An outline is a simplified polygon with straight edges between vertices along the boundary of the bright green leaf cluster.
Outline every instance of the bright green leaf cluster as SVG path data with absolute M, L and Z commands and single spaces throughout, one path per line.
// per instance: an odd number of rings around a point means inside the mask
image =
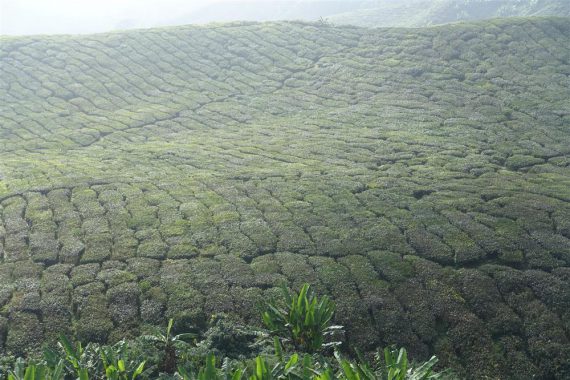
M 312 291 L 309 284 L 304 284 L 298 294 L 292 293 L 286 287 L 282 287 L 284 300 L 284 304 L 279 304 L 275 302 L 268 303 L 267 310 L 263 312 L 262 316 L 264 324 L 273 333 L 289 341 L 296 349 L 300 349 L 306 352 L 315 352 L 322 348 L 326 334 L 331 331 L 331 326 L 329 326 L 335 311 L 335 306 L 328 296 L 324 296 L 319 299 Z

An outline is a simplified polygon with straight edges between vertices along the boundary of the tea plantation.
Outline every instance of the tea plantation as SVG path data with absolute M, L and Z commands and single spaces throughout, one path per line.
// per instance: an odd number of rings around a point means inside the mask
M 319 294 L 329 294 L 337 304 L 336 323 L 345 326 L 349 346 L 368 352 L 390 344 L 406 347 L 413 358 L 426 359 L 435 353 L 442 364 L 469 378 L 566 379 L 570 376 L 570 18 L 521 18 L 421 29 L 372 29 L 289 22 L 216 24 L 77 36 L 0 37 L 0 348 L 4 354 L 22 355 L 56 339 L 60 331 L 85 341 L 112 342 L 137 335 L 174 317 L 183 325 L 204 323 L 212 313 L 223 312 L 247 324 L 259 324 L 258 302 L 276 293 L 282 281 L 295 288 L 310 282 Z

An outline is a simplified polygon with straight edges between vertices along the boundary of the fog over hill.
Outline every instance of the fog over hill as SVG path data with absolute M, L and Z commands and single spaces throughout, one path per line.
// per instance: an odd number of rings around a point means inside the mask
M 326 18 L 330 22 L 340 24 L 348 24 L 371 27 L 385 27 L 389 26 L 406 27 L 422 27 L 464 21 L 489 19 L 500 17 L 563 16 L 570 17 L 570 1 L 562 0 L 428 0 L 398 1 L 382 0 L 372 4 L 368 3 L 346 12 L 332 15 Z
M 191 0 L 81 0 L 0 0 L 0 34 L 17 35 L 90 33 L 139 28 L 235 21 L 269 21 L 284 20 L 325 21 L 331 23 L 375 27 L 389 27 L 393 26 L 420 27 L 469 20 L 476 20 L 503 17 L 553 16 L 570 17 L 570 1 L 564 0 Z
M 499 17 L 544 16 L 570 16 L 570 2 L 563 0 L 400 0 L 337 0 L 291 1 L 284 0 L 268 1 L 244 0 L 246 1 L 222 1 L 213 3 L 169 21 L 171 25 L 243 20 L 256 21 L 279 20 L 297 20 L 316 21 L 322 19 L 332 23 L 372 27 L 422 27 L 462 21 L 489 19 Z
M 570 373 L 570 95 L 570 23 L 568 18 L 517 18 L 421 29 L 370 29 L 297 22 L 241 23 L 178 27 L 78 36 L 1 37 L 0 49 L 0 350 L 19 355 L 64 332 L 92 341 L 114 341 L 174 317 L 182 324 L 201 324 L 217 311 L 251 324 L 259 323 L 255 303 L 274 294 L 282 281 L 296 288 L 306 281 L 338 302 L 336 322 L 347 327 L 347 344 L 367 352 L 391 343 L 406 346 L 415 359 L 436 353 L 444 366 L 451 366 L 467 378 L 565 379 Z

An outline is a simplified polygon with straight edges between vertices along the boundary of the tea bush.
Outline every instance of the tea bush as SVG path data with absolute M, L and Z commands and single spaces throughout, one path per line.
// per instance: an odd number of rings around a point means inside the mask
M 570 199 L 568 86 L 568 19 L 549 17 L 494 20 L 419 29 L 371 29 L 296 22 L 250 23 L 181 27 L 75 36 L 0 37 L 0 339 L 1 355 L 32 353 L 56 339 L 55 329 L 102 345 L 142 334 L 151 326 L 173 317 L 181 326 L 206 325 L 211 315 L 224 312 L 244 324 L 260 324 L 254 305 L 262 298 L 275 296 L 282 282 L 297 290 L 305 283 L 336 302 L 337 321 L 346 327 L 346 346 L 360 347 L 365 355 L 390 344 L 406 348 L 412 357 L 428 360 L 431 353 L 468 378 L 565 378 L 569 336 Z

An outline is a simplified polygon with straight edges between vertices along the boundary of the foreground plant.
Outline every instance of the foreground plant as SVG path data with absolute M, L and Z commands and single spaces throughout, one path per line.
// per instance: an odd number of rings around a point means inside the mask
M 35 363 L 33 362 L 27 363 L 21 358 L 16 360 L 13 371 L 10 371 L 7 377 L 8 380 L 64 380 L 65 367 L 62 359 L 60 360 L 56 366 L 52 367 L 49 366 L 45 363 Z
M 377 354 L 374 363 L 369 363 L 359 356 L 355 362 L 340 355 L 336 343 L 325 343 L 326 336 L 341 327 L 331 325 L 335 307 L 333 302 L 326 296 L 317 298 L 306 283 L 297 294 L 284 288 L 284 303 L 269 302 L 263 314 L 263 321 L 275 336 L 273 340 L 273 355 L 260 355 L 239 360 L 217 357 L 212 352 L 196 351 L 199 345 L 190 346 L 184 339 L 195 338 L 195 334 L 172 334 L 174 320 L 169 320 L 166 330 L 152 335 L 143 336 L 139 342 L 148 348 L 149 341 L 161 353 L 161 357 L 140 353 L 141 346 L 121 341 L 112 346 L 74 344 L 64 335 L 59 342 L 60 352 L 46 350 L 42 361 L 16 360 L 7 380 L 55 380 L 72 379 L 87 380 L 91 379 L 122 380 L 151 379 L 204 380 L 441 380 L 451 377 L 444 373 L 435 373 L 433 369 L 437 362 L 436 356 L 416 366 L 408 361 L 407 352 L 404 348 L 398 350 L 386 348 L 382 354 Z M 335 346 L 334 357 L 323 348 Z M 186 355 L 177 355 L 183 348 Z M 145 372 L 147 361 L 151 365 Z M 295 351 L 287 351 L 293 346 Z
M 135 380 L 144 370 L 146 361 L 138 362 L 137 360 L 130 358 L 129 348 L 128 344 L 123 340 L 112 346 L 105 346 L 101 348 L 101 358 L 107 380 Z
M 314 353 L 322 349 L 325 344 L 325 337 L 342 328 L 341 326 L 330 326 L 335 310 L 335 306 L 328 296 L 318 298 L 310 288 L 310 284 L 304 284 L 299 293 L 291 292 L 287 287 L 283 286 L 282 291 L 284 298 L 284 304 L 273 301 L 268 302 L 266 309 L 262 314 L 262 318 L 265 325 L 272 333 L 291 343 L 295 349 L 310 353 Z M 336 343 L 330 343 L 326 345 L 333 345 Z
M 60 337 L 59 346 L 63 352 L 65 361 L 67 364 L 68 372 L 74 374 L 79 380 L 87 380 L 89 377 L 89 372 L 95 371 L 98 364 L 98 346 L 90 343 L 85 346 L 84 347 L 80 341 L 75 346 L 63 333 Z M 50 356 L 54 355 L 53 351 L 49 351 L 44 354 L 49 361 L 53 360 Z
M 240 380 L 245 378 L 245 373 L 246 369 L 242 367 L 234 368 L 230 367 L 229 361 L 225 359 L 221 367 L 217 369 L 217 360 L 215 354 L 209 354 L 206 358 L 204 366 L 196 370 L 186 368 L 182 366 L 178 366 L 178 375 L 184 380 Z
M 172 331 L 174 320 L 170 319 L 164 333 L 158 331 L 152 335 L 145 335 L 141 337 L 142 340 L 149 342 L 157 346 L 161 350 L 163 354 L 161 362 L 159 365 L 159 370 L 171 374 L 175 372 L 178 366 L 177 348 L 188 345 L 186 341 L 188 339 L 195 338 L 197 334 L 189 333 L 185 333 L 174 335 Z
M 312 355 L 294 353 L 287 356 L 258 356 L 253 359 L 236 363 L 232 366 L 228 360 L 219 361 L 213 354 L 208 355 L 203 366 L 195 369 L 179 368 L 178 373 L 183 380 L 436 380 L 453 379 L 452 375 L 445 373 L 434 373 L 433 367 L 437 361 L 435 357 L 415 367 L 407 361 L 406 349 L 394 350 L 387 349 L 385 353 L 387 355 L 385 363 L 379 363 L 384 359 L 378 359 L 376 366 L 361 359 L 357 361 L 351 361 L 343 357 L 337 352 L 334 359 Z M 217 366 L 221 361 L 221 366 Z
M 416 367 L 409 363 L 407 356 L 407 352 L 405 348 L 398 350 L 388 348 L 384 348 L 384 356 L 386 376 L 387 380 L 434 380 L 443 378 L 448 375 L 444 373 L 434 373 L 433 368 L 438 361 L 437 357 L 433 356 L 427 361 L 422 363 Z

